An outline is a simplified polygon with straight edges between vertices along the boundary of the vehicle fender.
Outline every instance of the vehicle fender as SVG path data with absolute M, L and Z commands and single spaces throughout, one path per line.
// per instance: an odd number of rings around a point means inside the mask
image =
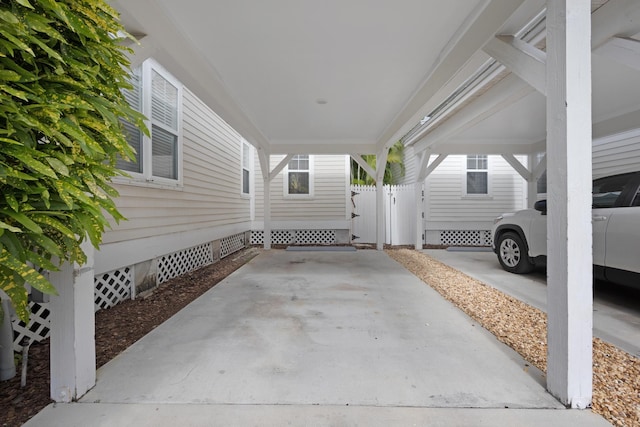
M 506 232 L 513 232 L 517 233 L 524 243 L 526 247 L 527 254 L 529 254 L 528 242 L 526 238 L 523 229 L 519 225 L 511 224 L 506 224 L 497 227 L 495 232 L 494 239 L 494 251 L 497 255 L 499 249 L 497 245 L 497 241 L 500 236 Z

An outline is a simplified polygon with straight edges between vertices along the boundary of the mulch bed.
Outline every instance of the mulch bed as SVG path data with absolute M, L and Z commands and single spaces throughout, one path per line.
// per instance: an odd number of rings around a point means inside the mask
M 175 278 L 164 283 L 147 295 L 141 295 L 134 300 L 127 300 L 111 308 L 98 311 L 95 318 L 96 360 L 97 367 L 102 366 L 127 348 L 247 262 L 259 253 L 258 249 L 250 248 L 231 255 L 216 263 Z M 39 343 L 34 343 L 29 351 L 27 383 L 25 388 L 20 388 L 20 372 L 12 379 L 0 383 L 0 426 L 20 426 L 50 403 L 49 339 Z

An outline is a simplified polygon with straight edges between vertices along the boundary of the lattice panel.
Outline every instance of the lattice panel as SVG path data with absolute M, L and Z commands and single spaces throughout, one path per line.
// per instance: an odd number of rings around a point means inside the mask
M 194 247 L 163 256 L 158 259 L 158 284 L 162 283 L 173 278 L 206 265 L 213 263 L 213 255 L 211 242 Z
M 296 239 L 295 237 L 295 243 L 302 244 L 336 244 L 336 235 L 335 230 L 295 230 Z
M 272 230 L 272 244 L 286 245 L 295 243 L 298 244 L 336 244 L 336 230 Z M 261 230 L 253 230 L 251 232 L 250 243 L 256 245 L 260 245 L 264 243 L 264 232 Z
M 480 233 L 482 233 L 478 230 L 442 230 L 441 233 L 441 244 L 445 245 L 456 246 L 480 246 L 482 245 Z
M 293 243 L 293 236 L 291 231 L 287 230 L 273 230 L 271 234 L 272 245 L 273 244 L 289 244 Z
M 102 309 L 109 308 L 114 306 L 122 301 L 130 298 L 133 284 L 132 271 L 130 267 L 125 268 L 108 272 L 94 278 L 95 289 L 94 290 L 94 303 L 95 311 Z
M 493 240 L 492 235 L 490 230 L 484 230 L 482 231 L 481 232 L 481 237 L 483 241 L 483 245 L 487 246 L 491 246 L 493 242 Z
M 251 232 L 250 239 L 250 243 L 253 245 L 260 245 L 264 244 L 264 232 L 261 230 L 252 230 Z
M 240 233 L 235 235 L 229 236 L 221 239 L 221 259 L 229 255 L 242 249 L 246 246 L 245 243 L 245 237 L 244 233 Z
M 29 308 L 31 312 L 29 323 L 28 325 L 18 319 L 12 321 L 14 336 L 13 347 L 15 352 L 21 352 L 23 340 L 26 336 L 32 342 L 38 342 L 48 337 L 50 333 L 50 316 L 49 303 L 41 303 L 29 302 Z

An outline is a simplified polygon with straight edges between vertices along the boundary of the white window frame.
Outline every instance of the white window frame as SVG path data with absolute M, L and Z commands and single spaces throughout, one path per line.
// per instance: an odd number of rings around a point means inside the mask
M 241 156 L 240 161 L 240 193 L 241 197 L 245 198 L 249 198 L 253 195 L 254 189 L 254 184 L 253 180 L 254 174 L 254 159 L 253 146 L 246 141 L 247 140 L 242 139 L 240 143 L 240 152 Z M 244 171 L 248 171 L 248 182 L 249 192 L 245 194 L 244 187 Z M 247 156 L 248 164 L 245 164 L 245 153 Z
M 116 182 L 162 188 L 181 189 L 183 185 L 183 136 L 182 132 L 183 112 L 183 85 L 156 61 L 148 58 L 141 66 L 140 76 L 141 84 L 142 113 L 147 117 L 146 125 L 151 135 L 142 135 L 142 173 L 128 172 L 130 178 L 118 177 Z M 177 89 L 177 113 L 176 128 L 172 128 L 152 118 L 152 79 L 154 71 Z M 153 150 L 152 143 L 153 125 L 177 136 L 176 147 L 176 178 L 168 178 L 153 175 Z
M 491 198 L 491 184 L 490 161 L 490 156 L 481 154 L 471 154 L 469 155 L 465 155 L 463 160 L 464 164 L 463 183 L 463 196 L 466 198 Z M 469 172 L 485 172 L 487 176 L 487 193 L 468 193 L 467 177 Z M 486 159 L 486 169 L 470 169 L 468 166 L 468 161 L 470 156 L 478 157 L 483 155 Z
M 314 156 L 312 155 L 298 154 L 292 158 L 284 169 L 283 182 L 283 190 L 284 198 L 289 199 L 310 199 L 314 197 Z M 289 164 L 295 157 L 301 155 L 308 156 L 309 167 L 308 171 L 309 175 L 309 194 L 290 194 L 289 191 Z M 299 172 L 305 170 L 291 170 L 291 172 Z

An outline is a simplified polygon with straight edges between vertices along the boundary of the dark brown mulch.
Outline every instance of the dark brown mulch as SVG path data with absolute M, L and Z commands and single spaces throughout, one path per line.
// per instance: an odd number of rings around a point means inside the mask
M 148 333 L 258 254 L 259 249 L 249 248 L 228 257 L 216 263 L 178 277 L 164 283 L 148 295 L 125 301 L 112 308 L 98 311 L 95 318 L 96 362 L 99 368 Z M 50 398 L 49 339 L 39 343 L 33 344 L 29 351 L 27 384 L 25 388 L 20 388 L 20 373 L 12 379 L 0 383 L 0 426 L 20 426 L 51 402 Z

